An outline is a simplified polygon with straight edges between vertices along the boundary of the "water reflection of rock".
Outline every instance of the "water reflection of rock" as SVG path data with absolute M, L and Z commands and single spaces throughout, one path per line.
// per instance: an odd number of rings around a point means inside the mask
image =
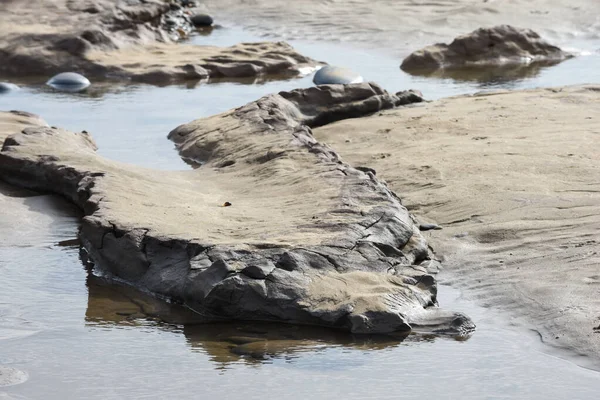
M 186 325 L 183 331 L 189 345 L 193 351 L 199 351 L 207 354 L 213 362 L 226 366 L 226 364 L 237 362 L 245 362 L 251 364 L 263 363 L 276 358 L 282 358 L 289 360 L 300 357 L 302 353 L 312 353 L 322 351 L 328 348 L 337 347 L 360 350 L 379 350 L 397 346 L 406 339 L 416 337 L 400 333 L 393 335 L 354 335 L 341 331 L 318 327 L 256 322 L 239 322 L 231 323 Z M 433 337 L 420 337 L 420 340 L 431 340 Z
M 122 285 L 90 273 L 87 282 L 89 297 L 85 318 L 87 325 L 105 328 L 116 327 L 153 327 L 184 334 L 191 351 L 207 354 L 217 368 L 226 368 L 229 364 L 242 362 L 247 364 L 256 365 L 278 359 L 292 361 L 306 353 L 313 353 L 336 347 L 351 350 L 376 351 L 395 347 L 413 342 L 432 341 L 437 337 L 432 335 L 409 335 L 401 333 L 386 335 L 353 335 L 346 332 L 326 328 L 262 322 L 244 322 L 202 323 L 202 317 L 184 307 L 168 303 L 130 287 Z
M 149 325 L 153 324 L 169 328 L 173 325 L 188 323 L 201 322 L 201 316 L 183 307 L 166 302 L 127 286 L 93 275 L 90 271 L 86 283 L 88 290 L 88 304 L 85 317 L 86 323 L 91 325 L 114 326 L 127 326 Z
M 540 75 L 542 71 L 550 67 L 557 65 L 561 61 L 548 61 L 526 64 L 510 64 L 490 66 L 475 66 L 460 68 L 449 68 L 430 70 L 422 70 L 410 71 L 410 74 L 414 76 L 438 79 L 451 79 L 458 82 L 477 82 L 483 87 L 506 86 L 521 80 L 534 78 Z
M 212 78 L 208 79 L 188 80 L 184 82 L 162 82 L 148 83 L 126 82 L 108 78 L 101 80 L 94 80 L 91 85 L 84 90 L 75 92 L 60 92 L 50 87 L 46 86 L 43 82 L 43 78 L 15 78 L 11 80 L 20 86 L 22 90 L 27 90 L 35 92 L 50 94 L 55 97 L 77 99 L 103 99 L 107 96 L 114 95 L 119 95 L 139 90 L 146 87 L 176 87 L 189 90 L 198 89 L 205 85 L 212 84 L 260 85 L 276 81 L 297 80 L 305 77 L 304 73 L 312 72 L 312 69 L 305 69 L 300 75 L 292 76 L 281 74 L 275 74 L 263 75 L 252 77 Z

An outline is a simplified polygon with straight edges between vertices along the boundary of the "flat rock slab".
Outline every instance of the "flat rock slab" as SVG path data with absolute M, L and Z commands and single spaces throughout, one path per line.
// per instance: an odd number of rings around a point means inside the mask
M 277 75 L 282 77 L 298 75 L 302 70 L 310 70 L 320 63 L 299 54 L 286 42 L 258 42 L 256 43 L 243 43 L 224 48 L 211 46 L 179 45 L 159 43 L 145 46 L 133 46 L 109 52 L 101 51 L 90 51 L 87 55 L 88 59 L 94 63 L 108 67 L 115 74 L 130 78 L 136 81 L 161 84 L 179 80 L 195 80 L 207 78 L 234 78 L 253 77 L 263 75 Z
M 598 235 L 600 208 L 600 147 L 598 143 L 600 127 L 600 88 L 595 85 L 563 88 L 491 93 L 445 99 L 414 107 L 385 111 L 381 115 L 339 122 L 313 130 L 316 139 L 331 144 L 349 163 L 373 167 L 394 191 L 403 194 L 403 202 L 420 220 L 439 223 L 443 230 L 425 233 L 435 249 L 445 256 L 453 277 L 450 283 L 464 288 L 483 304 L 511 311 L 540 332 L 545 342 L 572 348 L 594 360 L 597 368 L 600 358 L 600 335 L 594 328 L 600 324 L 600 239 Z
M 417 326 L 435 333 L 468 334 L 475 325 L 463 314 L 445 311 L 437 308 L 435 279 L 428 272 L 431 261 L 426 241 L 398 197 L 371 173 L 358 170 L 343 162 L 331 148 L 314 140 L 310 128 L 346 118 L 365 115 L 406 102 L 415 93 L 392 95 L 373 84 L 322 86 L 267 96 L 240 108 L 183 125 L 169 133 L 183 157 L 203 165 L 195 170 L 171 172 L 148 170 L 98 157 L 91 135 L 44 127 L 29 128 L 6 138 L 0 155 L 0 177 L 8 182 L 28 188 L 58 193 L 74 202 L 85 212 L 80 238 L 98 269 L 143 289 L 184 304 L 210 320 L 228 319 L 271 320 L 328 326 L 360 333 L 407 331 Z
M 457 37 L 451 44 L 438 43 L 416 51 L 403 60 L 401 67 L 404 71 L 433 70 L 441 68 L 452 68 L 509 64 L 528 64 L 534 62 L 561 61 L 572 56 L 567 53 L 545 41 L 535 32 L 529 29 L 521 29 L 506 25 L 502 25 L 489 28 L 480 28 L 470 33 Z
M 30 0 L 0 2 L 0 71 L 3 75 L 22 76 L 44 76 L 48 78 L 58 73 L 69 71 L 81 73 L 89 77 L 103 77 L 107 75 L 129 78 L 150 83 L 164 84 L 173 81 L 196 80 L 208 77 L 251 76 L 266 74 L 283 75 L 296 74 L 307 66 L 314 67 L 320 63 L 296 53 L 288 44 L 270 42 L 223 49 L 205 46 L 177 45 L 178 34 L 173 38 L 173 22 L 181 19 L 193 30 L 193 24 L 182 10 L 173 10 L 168 2 L 160 0 L 100 0 L 75 2 L 67 0 Z M 186 38 L 187 30 L 180 28 L 175 28 Z

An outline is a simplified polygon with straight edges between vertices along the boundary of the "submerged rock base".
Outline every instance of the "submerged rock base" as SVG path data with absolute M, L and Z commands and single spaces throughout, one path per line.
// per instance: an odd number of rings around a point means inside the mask
M 54 192 L 71 200 L 84 211 L 80 238 L 98 269 L 147 291 L 184 304 L 210 320 L 236 319 L 277 321 L 327 326 L 359 333 L 407 331 L 418 326 L 420 331 L 464 335 L 475 329 L 467 316 L 437 308 L 435 277 L 430 272 L 438 269 L 417 226 L 397 196 L 370 171 L 358 170 L 343 162 L 335 151 L 313 139 L 311 128 L 338 120 L 367 114 L 422 99 L 414 91 L 392 95 L 373 84 L 323 86 L 270 95 L 237 109 L 178 127 L 169 135 L 185 158 L 202 165 L 194 170 L 173 172 L 148 170 L 98 157 L 91 135 L 41 126 L 28 128 L 7 137 L 0 153 L 0 179 L 31 189 Z

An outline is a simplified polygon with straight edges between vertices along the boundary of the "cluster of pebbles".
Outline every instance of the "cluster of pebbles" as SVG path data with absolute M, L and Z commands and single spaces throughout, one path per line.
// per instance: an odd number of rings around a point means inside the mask
M 188 37 L 195 29 L 210 29 L 213 24 L 213 19 L 210 15 L 203 13 L 197 13 L 196 10 L 198 3 L 190 0 L 174 0 L 170 5 L 170 11 L 163 15 L 161 22 L 162 28 L 170 34 L 172 39 L 177 40 Z

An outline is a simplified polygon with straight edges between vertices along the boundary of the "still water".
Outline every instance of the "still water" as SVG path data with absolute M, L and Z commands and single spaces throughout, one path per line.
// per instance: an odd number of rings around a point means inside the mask
M 442 285 L 439 302 L 446 308 L 467 313 L 479 326 L 474 336 L 465 341 L 428 337 L 360 337 L 324 330 L 284 326 L 251 324 L 197 325 L 187 323 L 194 319 L 184 310 L 176 309 L 133 290 L 104 281 L 89 271 L 76 243 L 79 215 L 72 206 L 52 196 L 42 196 L 0 184 L 0 375 L 10 367 L 26 377 L 26 382 L 0 388 L 0 399 L 161 399 L 165 398 L 198 399 L 302 399 L 311 398 L 392 399 L 430 396 L 443 399 L 596 399 L 600 390 L 600 374 L 554 356 L 534 332 L 512 324 L 508 317 L 465 301 L 457 290 Z M 0 109 L 21 109 L 39 114 L 52 125 L 91 132 L 99 145 L 99 152 L 106 157 L 158 169 L 186 169 L 165 135 L 179 124 L 245 104 L 265 94 L 311 85 L 311 76 L 285 81 L 203 82 L 162 88 L 145 85 L 95 84 L 84 94 L 61 94 L 43 86 L 44 79 L 28 81 L 20 91 L 0 97 Z M 552 67 L 467 74 L 463 76 L 412 77 L 398 70 L 399 61 L 383 54 L 322 43 L 294 42 L 294 46 L 302 53 L 333 64 L 349 67 L 391 91 L 415 88 L 431 99 L 489 89 L 523 88 L 600 82 L 600 54 L 591 53 Z M 242 31 L 224 28 L 194 39 L 195 43 L 226 45 L 257 39 Z

